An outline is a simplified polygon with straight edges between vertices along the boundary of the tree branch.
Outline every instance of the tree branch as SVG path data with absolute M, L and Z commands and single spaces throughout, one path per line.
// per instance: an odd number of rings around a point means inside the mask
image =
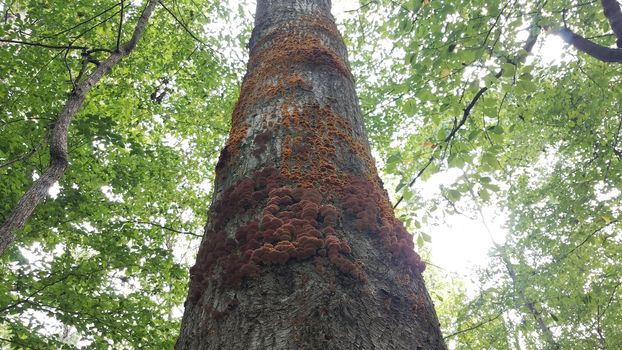
M 433 162 L 435 158 L 434 157 L 434 151 L 438 148 L 438 144 L 432 149 L 432 154 L 428 160 L 428 161 L 419 171 L 411 181 L 408 185 L 408 187 L 412 187 L 416 181 L 425 171 Z M 404 198 L 405 197 L 401 196 L 400 197 L 397 201 L 393 206 L 394 210 L 401 202 Z
M 606 224 L 591 231 L 579 244 L 575 246 L 567 252 L 563 254 L 560 258 L 557 259 L 556 263 L 558 263 L 565 259 L 571 254 L 584 245 L 589 241 L 589 239 L 604 229 L 618 222 L 617 218 L 616 220 L 613 220 Z
M 32 347 L 26 343 L 24 343 L 17 341 L 11 339 L 5 338 L 0 337 L 0 340 L 5 342 L 8 343 L 14 344 L 20 347 L 31 349 L 35 349 L 36 350 L 37 348 Z
M 73 118 L 80 109 L 88 92 L 100 81 L 102 77 L 113 69 L 123 58 L 131 53 L 144 33 L 147 24 L 159 0 L 150 0 L 144 9 L 137 23 L 132 36 L 130 40 L 118 50 L 112 53 L 85 79 L 77 84 L 70 94 L 54 125 L 49 141 L 50 147 L 50 160 L 47 168 L 43 173 L 31 186 L 14 207 L 0 228 L 0 256 L 4 253 L 5 249 L 15 240 L 14 231 L 21 229 L 36 208 L 45 198 L 49 189 L 64 173 L 69 163 L 69 157 L 67 149 L 67 139 L 69 126 Z
M 578 50 L 587 54 L 601 61 L 611 63 L 622 63 L 622 48 L 610 48 L 593 42 L 574 32 L 568 28 L 562 28 L 556 32 L 565 42 L 571 45 Z
M 57 45 L 34 42 L 23 41 L 19 40 L 7 39 L 0 38 L 0 42 L 11 44 L 18 44 L 30 46 L 41 47 L 53 49 L 68 50 L 87 50 L 88 48 L 83 46 L 63 45 Z
M 444 339 L 447 339 L 458 335 L 464 333 L 474 330 L 489 323 L 494 321 L 502 316 L 503 312 L 499 312 L 498 314 L 490 318 L 470 327 L 460 330 L 457 331 L 444 337 Z
M 38 144 L 34 146 L 31 150 L 15 158 L 4 163 L 0 164 L 0 168 L 8 167 L 9 166 L 20 161 L 24 160 L 29 158 L 37 152 L 39 148 L 43 143 L 43 141 Z
M 118 29 L 116 46 L 116 50 L 118 51 L 120 47 L 120 42 L 122 34 L 122 29 L 124 17 L 124 0 L 122 0 L 120 4 L 120 17 Z
M 44 284 L 40 287 L 36 289 L 32 292 L 22 299 L 18 299 L 18 300 L 6 306 L 0 307 L 0 312 L 4 312 L 8 310 L 18 306 L 29 301 L 33 297 L 37 294 L 50 287 L 65 280 L 70 276 L 74 274 L 70 271 L 56 280 L 46 284 Z
M 183 231 L 179 230 L 153 222 L 149 221 L 133 220 L 128 220 L 126 221 L 121 221 L 121 223 L 132 223 L 142 225 L 148 225 L 153 226 L 176 233 L 180 234 L 189 235 L 197 237 L 203 237 L 203 235 L 187 231 Z
M 468 105 L 464 108 L 462 117 L 458 123 L 454 125 L 454 126 L 450 132 L 443 141 L 445 143 L 449 145 L 458 132 L 466 122 L 471 113 L 472 110 L 483 95 L 488 89 L 488 87 L 484 86 L 476 93 Z M 433 148 L 431 157 L 428 161 L 415 176 L 408 185 L 408 187 L 412 187 L 416 181 L 431 164 L 434 160 L 434 152 L 439 147 L 443 147 L 438 144 Z M 531 33 L 523 47 L 523 48 L 527 53 L 531 52 L 536 42 L 539 35 L 539 30 Z M 498 80 L 503 74 L 504 71 L 502 67 L 495 75 Z M 403 200 L 403 196 L 401 196 L 393 206 L 394 210 Z M 514 65 L 518 64 L 511 59 L 507 58 L 506 62 Z
M 612 29 L 617 39 L 616 44 L 618 48 L 622 48 L 622 11 L 619 4 L 616 0 L 601 0 L 601 4 L 603 8 L 604 14 L 607 18 Z
M 214 51 L 209 44 L 208 44 L 199 38 L 188 28 L 186 24 L 175 15 L 169 8 L 164 5 L 163 1 L 159 0 L 160 5 L 163 7 L 166 12 L 170 14 L 173 18 L 184 30 L 191 38 L 207 48 L 212 51 Z
M 71 27 L 50 35 L 46 35 L 39 38 L 43 39 L 46 39 L 53 38 L 71 31 L 87 23 L 108 12 L 112 10 L 120 4 L 118 3 L 115 4 L 102 11 Z

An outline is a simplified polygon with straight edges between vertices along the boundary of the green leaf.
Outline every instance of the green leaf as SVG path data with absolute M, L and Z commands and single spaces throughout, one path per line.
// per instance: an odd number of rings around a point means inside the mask
M 485 202 L 489 201 L 490 200 L 490 196 L 489 192 L 485 189 L 481 189 L 478 193 L 480 198 Z
M 447 198 L 452 202 L 454 203 L 458 201 L 459 200 L 461 196 L 461 192 L 457 190 L 451 189 L 446 191 Z
M 466 163 L 462 157 L 458 156 L 453 156 L 448 159 L 448 166 L 450 167 L 462 169 Z
M 408 201 L 413 198 L 413 192 L 409 189 L 411 188 L 406 187 L 403 191 L 402 194 L 403 198 L 407 201 Z
M 424 241 L 430 243 L 432 242 L 432 239 L 430 235 L 422 232 L 421 231 L 420 236 L 423 240 Z
M 415 100 L 413 99 L 408 99 L 403 103 L 402 108 L 404 113 L 409 116 L 414 116 L 417 112 L 417 104 Z
M 514 75 L 516 71 L 516 66 L 512 64 L 508 63 L 506 63 L 501 65 L 501 69 L 503 70 L 502 76 L 506 77 L 510 77 Z
M 498 162 L 495 156 L 491 154 L 484 154 L 482 157 L 482 163 L 486 164 L 495 169 L 498 168 Z

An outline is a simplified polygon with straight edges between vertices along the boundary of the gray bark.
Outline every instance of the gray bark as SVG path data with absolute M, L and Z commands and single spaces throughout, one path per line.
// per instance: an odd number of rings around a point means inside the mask
M 601 0 L 601 4 L 603 8 L 604 14 L 607 18 L 610 25 L 617 39 L 616 44 L 618 48 L 622 48 L 622 11 L 619 4 L 617 0 Z
M 622 63 L 622 49 L 616 48 L 610 48 L 596 43 L 574 32 L 568 28 L 560 28 L 557 32 L 564 41 L 572 46 L 576 49 L 589 55 L 601 61 L 609 63 Z
M 445 349 L 437 318 L 421 275 L 422 267 L 409 242 L 401 245 L 411 250 L 399 250 L 394 238 L 404 238 L 408 234 L 400 230 L 372 160 L 344 44 L 331 16 L 329 0 L 260 0 L 257 4 L 255 26 L 249 46 L 250 57 L 239 100 L 233 113 L 230 137 L 217 165 L 214 196 L 197 262 L 191 270 L 190 288 L 176 349 Z M 283 219 L 274 227 L 285 228 L 288 215 L 297 215 L 292 221 L 311 223 L 308 230 L 316 232 L 322 245 L 313 249 L 310 257 L 298 252 L 304 243 L 298 228 L 288 237 L 270 241 L 266 238 L 257 238 L 261 247 L 291 243 L 298 249 L 279 263 L 256 259 L 259 248 L 246 250 L 253 257 L 243 261 L 257 267 L 257 271 L 245 274 L 231 267 L 240 262 L 248 244 L 239 235 L 244 225 L 255 222 L 249 234 L 266 237 L 271 212 Z M 314 202 L 296 195 L 295 191 L 316 194 L 318 206 L 336 208 L 339 218 L 328 219 L 329 214 L 308 213 Z M 336 237 L 343 243 L 332 251 L 329 241 Z M 295 193 L 277 197 L 270 190 Z M 305 205 L 301 215 L 292 208 Z
M 530 314 L 533 316 L 538 328 L 544 337 L 548 349 L 552 349 L 557 350 L 561 348 L 556 341 L 554 336 L 549 326 L 542 316 L 542 313 L 537 310 L 534 302 L 524 294 L 524 286 L 519 283 L 514 266 L 506 255 L 502 250 L 498 250 L 501 252 L 501 258 L 506 268 L 520 299 L 528 309 Z M 496 243 L 494 247 L 499 248 Z
M 159 0 L 150 0 L 143 12 L 135 28 L 131 39 L 125 44 L 113 52 L 87 77 L 82 81 L 76 84 L 54 124 L 49 140 L 50 150 L 50 160 L 48 166 L 41 176 L 34 182 L 14 207 L 0 227 L 0 256 L 5 250 L 15 239 L 14 232 L 22 228 L 38 205 L 44 200 L 51 186 L 62 177 L 69 163 L 69 156 L 67 148 L 67 139 L 69 126 L 73 118 L 79 111 L 88 93 L 101 79 L 105 75 L 136 47 L 145 30 L 147 23 Z

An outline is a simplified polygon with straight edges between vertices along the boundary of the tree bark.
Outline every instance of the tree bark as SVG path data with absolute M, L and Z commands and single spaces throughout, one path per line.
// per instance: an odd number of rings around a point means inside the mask
M 250 56 L 239 99 L 233 113 L 230 136 L 217 164 L 214 196 L 196 264 L 190 269 L 191 283 L 176 349 L 445 349 L 434 308 L 425 288 L 421 274 L 425 267 L 413 249 L 412 238 L 395 217 L 371 156 L 344 44 L 330 13 L 331 0 L 258 0 L 255 25 L 249 45 Z
M 610 25 L 617 39 L 616 44 L 617 48 L 622 48 L 622 11 L 619 4 L 617 0 L 601 0 L 601 4 L 603 8 L 604 14 L 607 18 Z
M 560 28 L 557 32 L 564 41 L 572 46 L 576 49 L 589 55 L 601 61 L 609 63 L 622 63 L 622 49 L 606 47 L 589 40 L 567 28 Z

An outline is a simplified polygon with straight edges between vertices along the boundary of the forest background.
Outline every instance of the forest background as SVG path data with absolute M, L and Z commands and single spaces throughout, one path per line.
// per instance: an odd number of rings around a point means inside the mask
M 614 349 L 622 347 L 622 276 L 621 185 L 622 69 L 622 18 L 617 1 L 461 1 L 410 0 L 404 1 L 334 1 L 334 11 L 345 39 L 372 148 L 388 192 L 428 264 L 425 276 L 449 347 L 457 349 Z M 159 2 L 137 47 L 109 72 L 88 93 L 80 111 L 70 124 L 68 138 L 69 167 L 0 259 L 0 342 L 3 348 L 170 348 L 176 339 L 188 282 L 188 267 L 193 261 L 205 222 L 215 163 L 227 136 L 231 114 L 245 67 L 254 3 L 180 0 Z M 4 220 L 32 182 L 43 174 L 50 158 L 48 139 L 71 90 L 102 64 L 110 53 L 104 50 L 129 40 L 146 1 L 39 1 L 0 0 L 0 219 Z

